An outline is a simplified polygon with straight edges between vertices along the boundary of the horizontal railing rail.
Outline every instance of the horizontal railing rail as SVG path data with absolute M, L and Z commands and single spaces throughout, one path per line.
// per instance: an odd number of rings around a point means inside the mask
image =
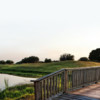
M 47 75 L 40 78 L 36 80 L 31 80 L 31 82 L 40 81 L 49 77 L 54 76 L 54 75 L 59 73 L 65 70 L 66 69 L 62 69 L 60 70 L 59 70 L 50 74 Z
M 96 83 L 99 81 L 100 81 L 100 67 L 83 67 L 85 68 L 81 67 L 83 68 L 72 68 L 62 69 L 53 73 L 47 75 L 34 81 L 32 79 L 31 82 L 34 82 L 35 94 L 35 100 L 53 100 L 50 98 L 54 98 L 53 97 L 63 93 L 65 92 L 67 93 L 68 91 L 72 91 L 72 90 L 80 88 L 91 84 Z

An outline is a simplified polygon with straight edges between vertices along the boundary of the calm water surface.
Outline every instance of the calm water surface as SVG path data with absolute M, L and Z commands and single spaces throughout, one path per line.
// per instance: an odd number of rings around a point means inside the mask
M 5 85 L 4 80 L 8 80 L 8 83 L 9 87 L 21 84 L 28 84 L 33 83 L 29 81 L 32 80 L 36 80 L 38 78 L 28 78 L 16 76 L 12 75 L 4 74 L 0 74 L 0 88 L 1 90 L 5 89 Z

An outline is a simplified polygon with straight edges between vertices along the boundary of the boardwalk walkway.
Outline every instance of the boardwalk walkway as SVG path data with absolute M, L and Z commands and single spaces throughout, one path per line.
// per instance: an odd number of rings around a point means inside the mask
M 97 84 L 94 84 L 80 89 L 75 91 L 73 91 L 68 94 L 63 94 L 58 97 L 57 97 L 51 100 L 100 100 L 100 83 Z

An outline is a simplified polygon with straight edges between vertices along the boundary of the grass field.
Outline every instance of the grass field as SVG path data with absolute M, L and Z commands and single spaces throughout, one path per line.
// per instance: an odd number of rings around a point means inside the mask
M 100 63 L 87 61 L 86 62 L 84 61 L 65 61 L 63 62 L 59 62 L 45 63 L 41 63 L 27 64 L 22 64 L 8 65 L 0 65 L 0 73 L 4 73 L 16 75 L 20 76 L 29 77 L 41 77 L 48 74 L 56 71 L 63 68 L 70 68 L 83 67 L 98 66 L 100 66 Z
M 85 67 L 96 66 L 100 66 L 100 63 L 87 61 L 86 62 L 82 61 L 84 62 L 80 61 L 65 61 L 63 62 L 59 62 L 45 63 L 41 63 L 27 64 L 23 64 L 7 65 L 0 65 L 0 73 L 4 73 L 16 75 L 20 76 L 31 77 L 41 77 L 50 73 L 54 72 L 63 68 L 70 68 Z M 3 90 L 5 91 L 0 92 L 0 100 L 34 100 L 34 92 L 33 83 L 31 86 L 31 84 L 29 85 L 24 85 L 11 87 L 7 89 Z

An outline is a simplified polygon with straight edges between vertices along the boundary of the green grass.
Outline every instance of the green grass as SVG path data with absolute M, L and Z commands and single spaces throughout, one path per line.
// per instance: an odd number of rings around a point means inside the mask
M 83 67 L 98 66 L 100 66 L 100 63 L 87 61 L 86 62 L 84 61 L 65 61 L 63 62 L 59 62 L 45 63 L 41 63 L 27 64 L 22 64 L 8 65 L 0 65 L 0 73 L 12 74 L 15 75 L 27 77 L 41 77 L 43 76 L 51 73 L 61 69 L 64 68 L 70 68 Z
M 85 67 L 96 66 L 100 66 L 100 63 L 87 61 L 86 62 L 82 61 L 84 62 L 80 61 L 65 61 L 63 62 L 59 62 L 45 63 L 41 63 L 27 64 L 23 64 L 7 65 L 0 65 L 0 73 L 4 73 L 16 75 L 20 76 L 29 77 L 41 77 L 50 73 L 54 72 L 63 68 L 70 68 Z M 8 88 L 1 92 L 0 93 L 0 100 L 34 100 L 34 91 L 33 84 L 31 85 L 25 85 L 12 87 Z
M 30 97 L 31 99 L 27 99 L 30 100 L 32 99 L 32 100 L 34 99 L 31 98 L 34 98 L 34 91 L 33 84 L 28 84 L 24 85 L 20 85 L 13 87 L 8 88 L 1 92 L 0 93 L 0 100 L 25 100 L 25 98 Z

